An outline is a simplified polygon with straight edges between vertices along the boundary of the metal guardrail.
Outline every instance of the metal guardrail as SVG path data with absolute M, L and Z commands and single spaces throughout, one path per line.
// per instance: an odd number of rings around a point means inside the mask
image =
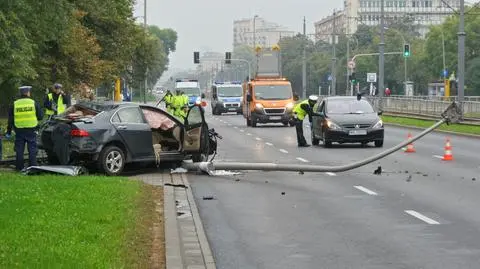
M 424 96 L 426 95 L 419 96 L 415 96 L 395 95 L 391 95 L 390 98 L 399 98 L 415 100 L 424 100 L 443 101 L 450 102 L 450 103 L 454 101 L 458 101 L 458 97 L 456 96 L 445 97 L 441 96 Z M 464 101 L 480 102 L 480 96 L 464 96 Z
M 384 112 L 399 113 L 413 114 L 425 116 L 437 116 L 445 110 L 451 103 L 451 101 L 436 100 L 420 99 L 416 99 L 401 97 L 383 97 L 382 108 Z M 471 119 L 480 119 L 480 102 L 474 101 L 464 101 L 463 106 L 464 116 L 466 120 Z M 380 99 L 379 97 L 367 97 L 376 107 Z

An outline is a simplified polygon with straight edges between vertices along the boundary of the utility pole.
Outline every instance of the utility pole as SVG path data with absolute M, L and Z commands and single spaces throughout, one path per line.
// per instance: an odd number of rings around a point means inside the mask
M 332 63 L 331 78 L 332 78 L 331 82 L 332 84 L 331 89 L 331 93 L 334 97 L 336 94 L 336 71 L 335 73 L 336 67 L 336 12 L 334 9 L 333 16 L 333 22 L 332 41 L 333 46 L 332 49 Z
M 145 40 L 147 40 L 147 36 L 146 36 L 148 32 L 147 27 L 147 0 L 144 0 L 144 24 L 145 36 Z M 146 99 L 147 87 L 147 83 L 148 67 L 146 67 L 145 77 L 144 86 L 144 95 L 143 97 L 145 105 L 147 103 Z
M 306 20 L 304 16 L 303 23 L 303 33 L 304 37 L 303 48 L 302 70 L 302 95 L 303 99 L 307 98 L 306 87 L 307 89 L 306 72 L 306 47 L 307 43 L 306 28 Z
M 346 55 L 347 69 L 346 87 L 345 94 L 347 97 L 348 93 L 349 86 L 350 80 L 350 74 L 351 76 L 349 65 L 348 67 L 348 63 L 350 60 L 350 40 L 349 31 L 349 27 L 347 26 L 346 29 L 347 44 Z M 347 25 L 349 25 L 349 17 L 347 17 Z
M 460 12 L 459 21 L 458 44 L 458 93 L 457 91 L 458 96 L 458 100 L 460 107 L 463 119 L 463 113 L 464 91 L 465 67 L 465 39 L 466 35 L 465 30 L 465 5 L 464 0 L 460 0 Z
M 381 38 L 379 46 L 379 77 L 378 90 L 378 94 L 380 98 L 378 105 L 378 109 L 380 110 L 383 108 L 382 99 L 384 91 L 384 49 L 385 45 L 384 34 L 385 29 L 384 28 L 384 0 L 380 0 L 381 5 L 380 26 L 380 38 Z

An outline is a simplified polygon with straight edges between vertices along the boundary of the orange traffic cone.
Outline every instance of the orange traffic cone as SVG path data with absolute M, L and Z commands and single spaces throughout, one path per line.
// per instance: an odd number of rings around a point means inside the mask
M 406 150 L 403 152 L 410 153 L 415 153 L 416 151 L 413 145 L 413 143 L 409 143 L 407 146 Z M 412 136 L 410 132 L 408 135 L 408 140 L 412 138 Z
M 447 161 L 452 161 L 453 159 L 452 148 L 449 137 L 448 139 L 447 137 L 445 147 L 445 152 L 442 160 Z

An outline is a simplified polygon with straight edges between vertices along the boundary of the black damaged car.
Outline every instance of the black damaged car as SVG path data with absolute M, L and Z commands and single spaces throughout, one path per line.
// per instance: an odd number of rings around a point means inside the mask
M 203 104 L 190 107 L 185 122 L 181 122 L 165 111 L 157 107 L 133 103 L 107 103 L 86 102 L 73 105 L 60 115 L 55 116 L 43 125 L 40 130 L 39 141 L 39 149 L 45 150 L 50 164 L 83 164 L 90 168 L 97 168 L 109 175 L 120 175 L 127 163 L 143 163 L 180 162 L 186 159 L 191 159 L 196 162 L 205 161 L 216 151 L 216 143 L 205 119 Z
M 312 145 L 318 145 L 321 140 L 325 147 L 331 147 L 333 142 L 344 143 L 360 143 L 363 145 L 373 141 L 376 147 L 382 147 L 384 142 L 384 128 L 383 123 L 380 117 L 381 112 L 376 112 L 372 105 L 367 100 L 358 98 L 354 96 L 337 96 L 333 97 L 326 97 L 321 102 L 314 106 L 314 111 L 320 114 L 313 117 L 311 131 Z

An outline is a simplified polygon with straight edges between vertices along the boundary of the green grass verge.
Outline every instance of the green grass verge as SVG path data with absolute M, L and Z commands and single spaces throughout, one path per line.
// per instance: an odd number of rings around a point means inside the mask
M 0 268 L 148 268 L 152 237 L 150 232 L 155 206 L 152 188 L 140 182 L 119 178 L 111 178 L 96 176 L 72 177 L 45 175 L 47 176 L 28 176 L 0 171 L 0 262 Z
M 409 118 L 383 115 L 382 119 L 385 123 L 400 124 L 398 125 L 410 126 L 414 127 L 427 128 L 433 125 L 436 121 L 429 120 L 425 120 Z M 444 124 L 437 129 L 440 130 L 449 131 L 458 133 L 469 134 L 480 135 L 480 126 L 463 125 L 457 124 L 448 125 Z

